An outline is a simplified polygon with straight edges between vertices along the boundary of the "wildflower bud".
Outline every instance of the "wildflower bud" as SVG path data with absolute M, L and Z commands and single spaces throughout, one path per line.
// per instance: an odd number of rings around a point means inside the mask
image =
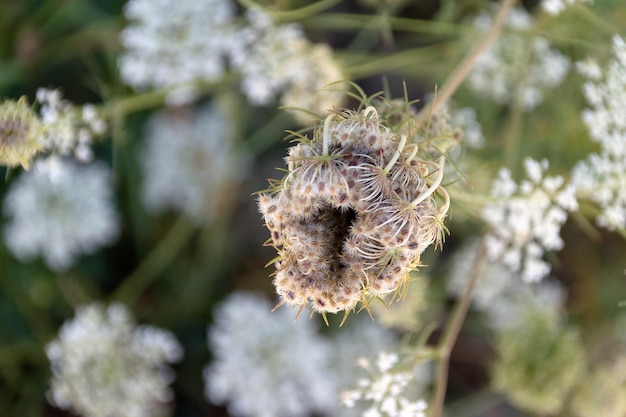
M 0 164 L 11 167 L 20 165 L 27 169 L 29 168 L 31 159 L 41 148 L 40 137 L 43 129 L 40 120 L 28 104 L 24 96 L 17 101 L 11 100 L 7 100 L 0 104 Z
M 360 301 L 398 291 L 407 283 L 408 272 L 420 264 L 420 255 L 427 247 L 441 239 L 444 218 L 449 207 L 447 194 L 440 185 L 443 173 L 443 159 L 438 162 L 419 159 L 417 143 L 408 143 L 407 136 L 396 132 L 384 124 L 373 106 L 358 112 L 347 111 L 328 116 L 323 125 L 316 128 L 311 139 L 303 137 L 288 151 L 286 176 L 258 198 L 259 208 L 271 233 L 269 243 L 277 249 L 278 255 L 274 262 L 276 269 L 274 283 L 282 303 L 302 308 L 310 303 L 314 310 L 323 314 L 352 310 Z M 447 202 L 439 209 L 434 198 L 435 193 L 441 194 Z

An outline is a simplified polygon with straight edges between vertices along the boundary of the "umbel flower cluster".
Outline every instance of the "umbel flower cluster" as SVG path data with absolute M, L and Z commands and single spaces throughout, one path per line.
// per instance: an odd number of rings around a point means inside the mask
M 46 346 L 46 352 L 52 368 L 51 390 L 49 394 L 50 403 L 86 417 L 107 417 L 116 416 L 143 417 L 165 415 L 167 404 L 174 395 L 168 386 L 175 376 L 168 364 L 181 361 L 183 354 L 182 346 L 171 332 L 149 325 L 137 325 L 129 310 L 123 304 L 115 303 L 107 307 L 99 303 L 93 303 L 78 308 L 74 319 L 63 324 L 58 337 Z
M 81 162 L 90 162 L 93 158 L 91 145 L 94 138 L 105 133 L 107 126 L 94 105 L 86 104 L 80 107 L 63 98 L 59 90 L 39 88 L 36 94 L 36 100 L 39 105 L 39 112 L 35 111 L 25 97 L 16 100 L 5 100 L 0 103 L 0 166 L 15 167 L 21 166 L 25 169 L 30 169 L 33 159 L 44 154 L 54 154 L 66 156 L 72 155 Z
M 281 181 L 273 182 L 271 188 L 259 196 L 259 208 L 271 233 L 268 243 L 277 249 L 278 255 L 274 261 L 276 268 L 274 283 L 282 304 L 302 308 L 311 303 L 313 310 L 322 313 L 349 312 L 360 302 L 397 291 L 407 283 L 408 272 L 420 264 L 420 255 L 431 244 L 441 242 L 449 201 L 446 191 L 441 187 L 444 157 L 435 162 L 418 157 L 418 144 L 385 125 L 377 110 L 370 106 L 361 111 L 345 111 L 327 116 L 323 125 L 314 129 L 311 139 L 301 136 L 291 148 L 287 158 L 288 172 Z M 446 203 L 439 207 L 434 197 L 438 192 Z M 411 138 L 417 137 L 408 132 Z

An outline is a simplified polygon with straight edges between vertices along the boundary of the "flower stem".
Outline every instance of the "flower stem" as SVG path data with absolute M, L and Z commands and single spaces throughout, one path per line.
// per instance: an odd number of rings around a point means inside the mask
M 193 233 L 195 229 L 191 223 L 182 215 L 160 241 L 143 260 L 141 264 L 127 277 L 111 297 L 112 300 L 117 300 L 130 305 L 140 296 L 141 292 L 153 282 L 158 277 L 160 272 L 176 257 Z
M 523 117 L 523 109 L 517 95 L 512 102 L 503 134 L 504 140 L 504 150 L 505 164 L 515 172 L 517 171 L 518 161 L 520 153 L 521 141 L 521 134 L 520 129 L 522 125 Z
M 495 40 L 504 26 L 509 12 L 515 4 L 516 0 L 502 0 L 501 4 L 495 17 L 493 25 L 480 41 L 463 60 L 451 75 L 447 79 L 438 95 L 438 99 L 429 107 L 424 107 L 416 117 L 416 121 L 418 125 L 425 122 L 430 114 L 436 113 L 439 108 L 447 102 L 466 78 L 480 56 Z
M 410 69 L 412 76 L 414 76 L 420 67 L 424 67 L 431 63 L 439 62 L 451 54 L 452 48 L 452 43 L 447 42 L 445 43 L 438 43 L 434 45 L 404 50 L 381 56 L 373 57 L 369 54 L 360 56 L 356 54 L 348 52 L 338 52 L 337 54 L 342 61 L 346 63 L 345 71 L 348 75 L 350 79 L 357 79 L 367 77 L 384 71 L 385 72 Z
M 457 339 L 471 302 L 473 292 L 478 280 L 482 274 L 487 258 L 486 246 L 483 241 L 477 252 L 467 286 L 464 294 L 457 304 L 453 313 L 444 330 L 443 335 L 438 347 L 439 356 L 437 360 L 436 373 L 436 383 L 430 405 L 429 417 L 441 417 L 443 409 L 448 378 L 449 364 L 450 354 Z
M 241 4 L 247 8 L 260 10 L 279 20 L 300 20 L 317 14 L 336 5 L 342 1 L 340 0 L 321 0 L 300 8 L 289 10 L 279 10 L 267 7 L 261 3 L 254 0 L 238 0 L 240 4 Z
M 461 24 L 439 21 L 425 20 L 389 15 L 390 14 L 374 16 L 364 14 L 336 13 L 330 12 L 310 17 L 304 24 L 307 28 L 319 30 L 346 31 L 358 29 L 364 29 L 369 30 L 374 28 L 373 20 L 384 18 L 389 27 L 395 31 L 414 33 L 437 35 L 460 35 L 467 31 L 467 27 Z

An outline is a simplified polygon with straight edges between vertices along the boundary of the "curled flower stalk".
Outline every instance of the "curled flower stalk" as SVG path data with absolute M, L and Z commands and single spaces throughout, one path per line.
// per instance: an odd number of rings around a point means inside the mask
M 436 242 L 444 229 L 443 220 L 450 204 L 441 185 L 443 177 L 443 157 L 436 163 L 420 156 L 418 146 L 407 136 L 385 125 L 385 117 L 372 105 L 361 111 L 345 111 L 330 115 L 313 131 L 312 138 L 300 137 L 297 144 L 290 148 L 286 159 L 288 171 L 284 178 L 259 196 L 258 203 L 271 236 L 267 244 L 276 248 L 274 282 L 281 304 L 302 309 L 308 306 L 322 315 L 344 311 L 346 315 L 362 302 L 366 308 L 369 300 L 403 289 L 408 280 L 408 273 L 420 265 L 420 256 L 425 249 Z M 439 208 L 435 194 L 444 195 L 444 204 Z

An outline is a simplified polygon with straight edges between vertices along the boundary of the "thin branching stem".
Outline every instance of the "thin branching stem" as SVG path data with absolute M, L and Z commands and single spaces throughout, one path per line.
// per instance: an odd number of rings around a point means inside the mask
M 326 10 L 336 5 L 342 1 L 340 0 L 321 0 L 300 8 L 288 10 L 280 10 L 267 7 L 263 4 L 254 0 L 238 0 L 240 4 L 241 4 L 247 8 L 261 10 L 270 15 L 276 19 L 289 21 L 294 20 L 299 20 L 314 16 L 325 10 Z
M 461 84 L 467 77 L 478 59 L 482 54 L 495 41 L 505 24 L 508 14 L 515 4 L 517 0 L 503 0 L 494 19 L 494 23 L 490 29 L 476 46 L 469 53 L 448 78 L 438 94 L 438 99 L 430 106 L 424 107 L 416 117 L 416 121 L 418 125 L 422 124 L 429 118 L 428 116 L 437 112 L 451 97 Z
M 141 264 L 127 277 L 116 291 L 111 298 L 125 303 L 131 305 L 141 294 L 160 274 L 163 270 L 180 252 L 195 230 L 192 224 L 182 215 L 173 225 L 168 232 L 148 254 L 143 260 Z
M 487 258 L 486 244 L 482 243 L 477 252 L 466 289 L 462 297 L 458 302 L 451 316 L 444 329 L 443 335 L 438 347 L 439 356 L 436 362 L 436 380 L 433 394 L 430 405 L 429 417 L 441 417 L 444 403 L 447 386 L 450 354 L 457 339 L 471 302 L 474 289 L 483 271 Z

